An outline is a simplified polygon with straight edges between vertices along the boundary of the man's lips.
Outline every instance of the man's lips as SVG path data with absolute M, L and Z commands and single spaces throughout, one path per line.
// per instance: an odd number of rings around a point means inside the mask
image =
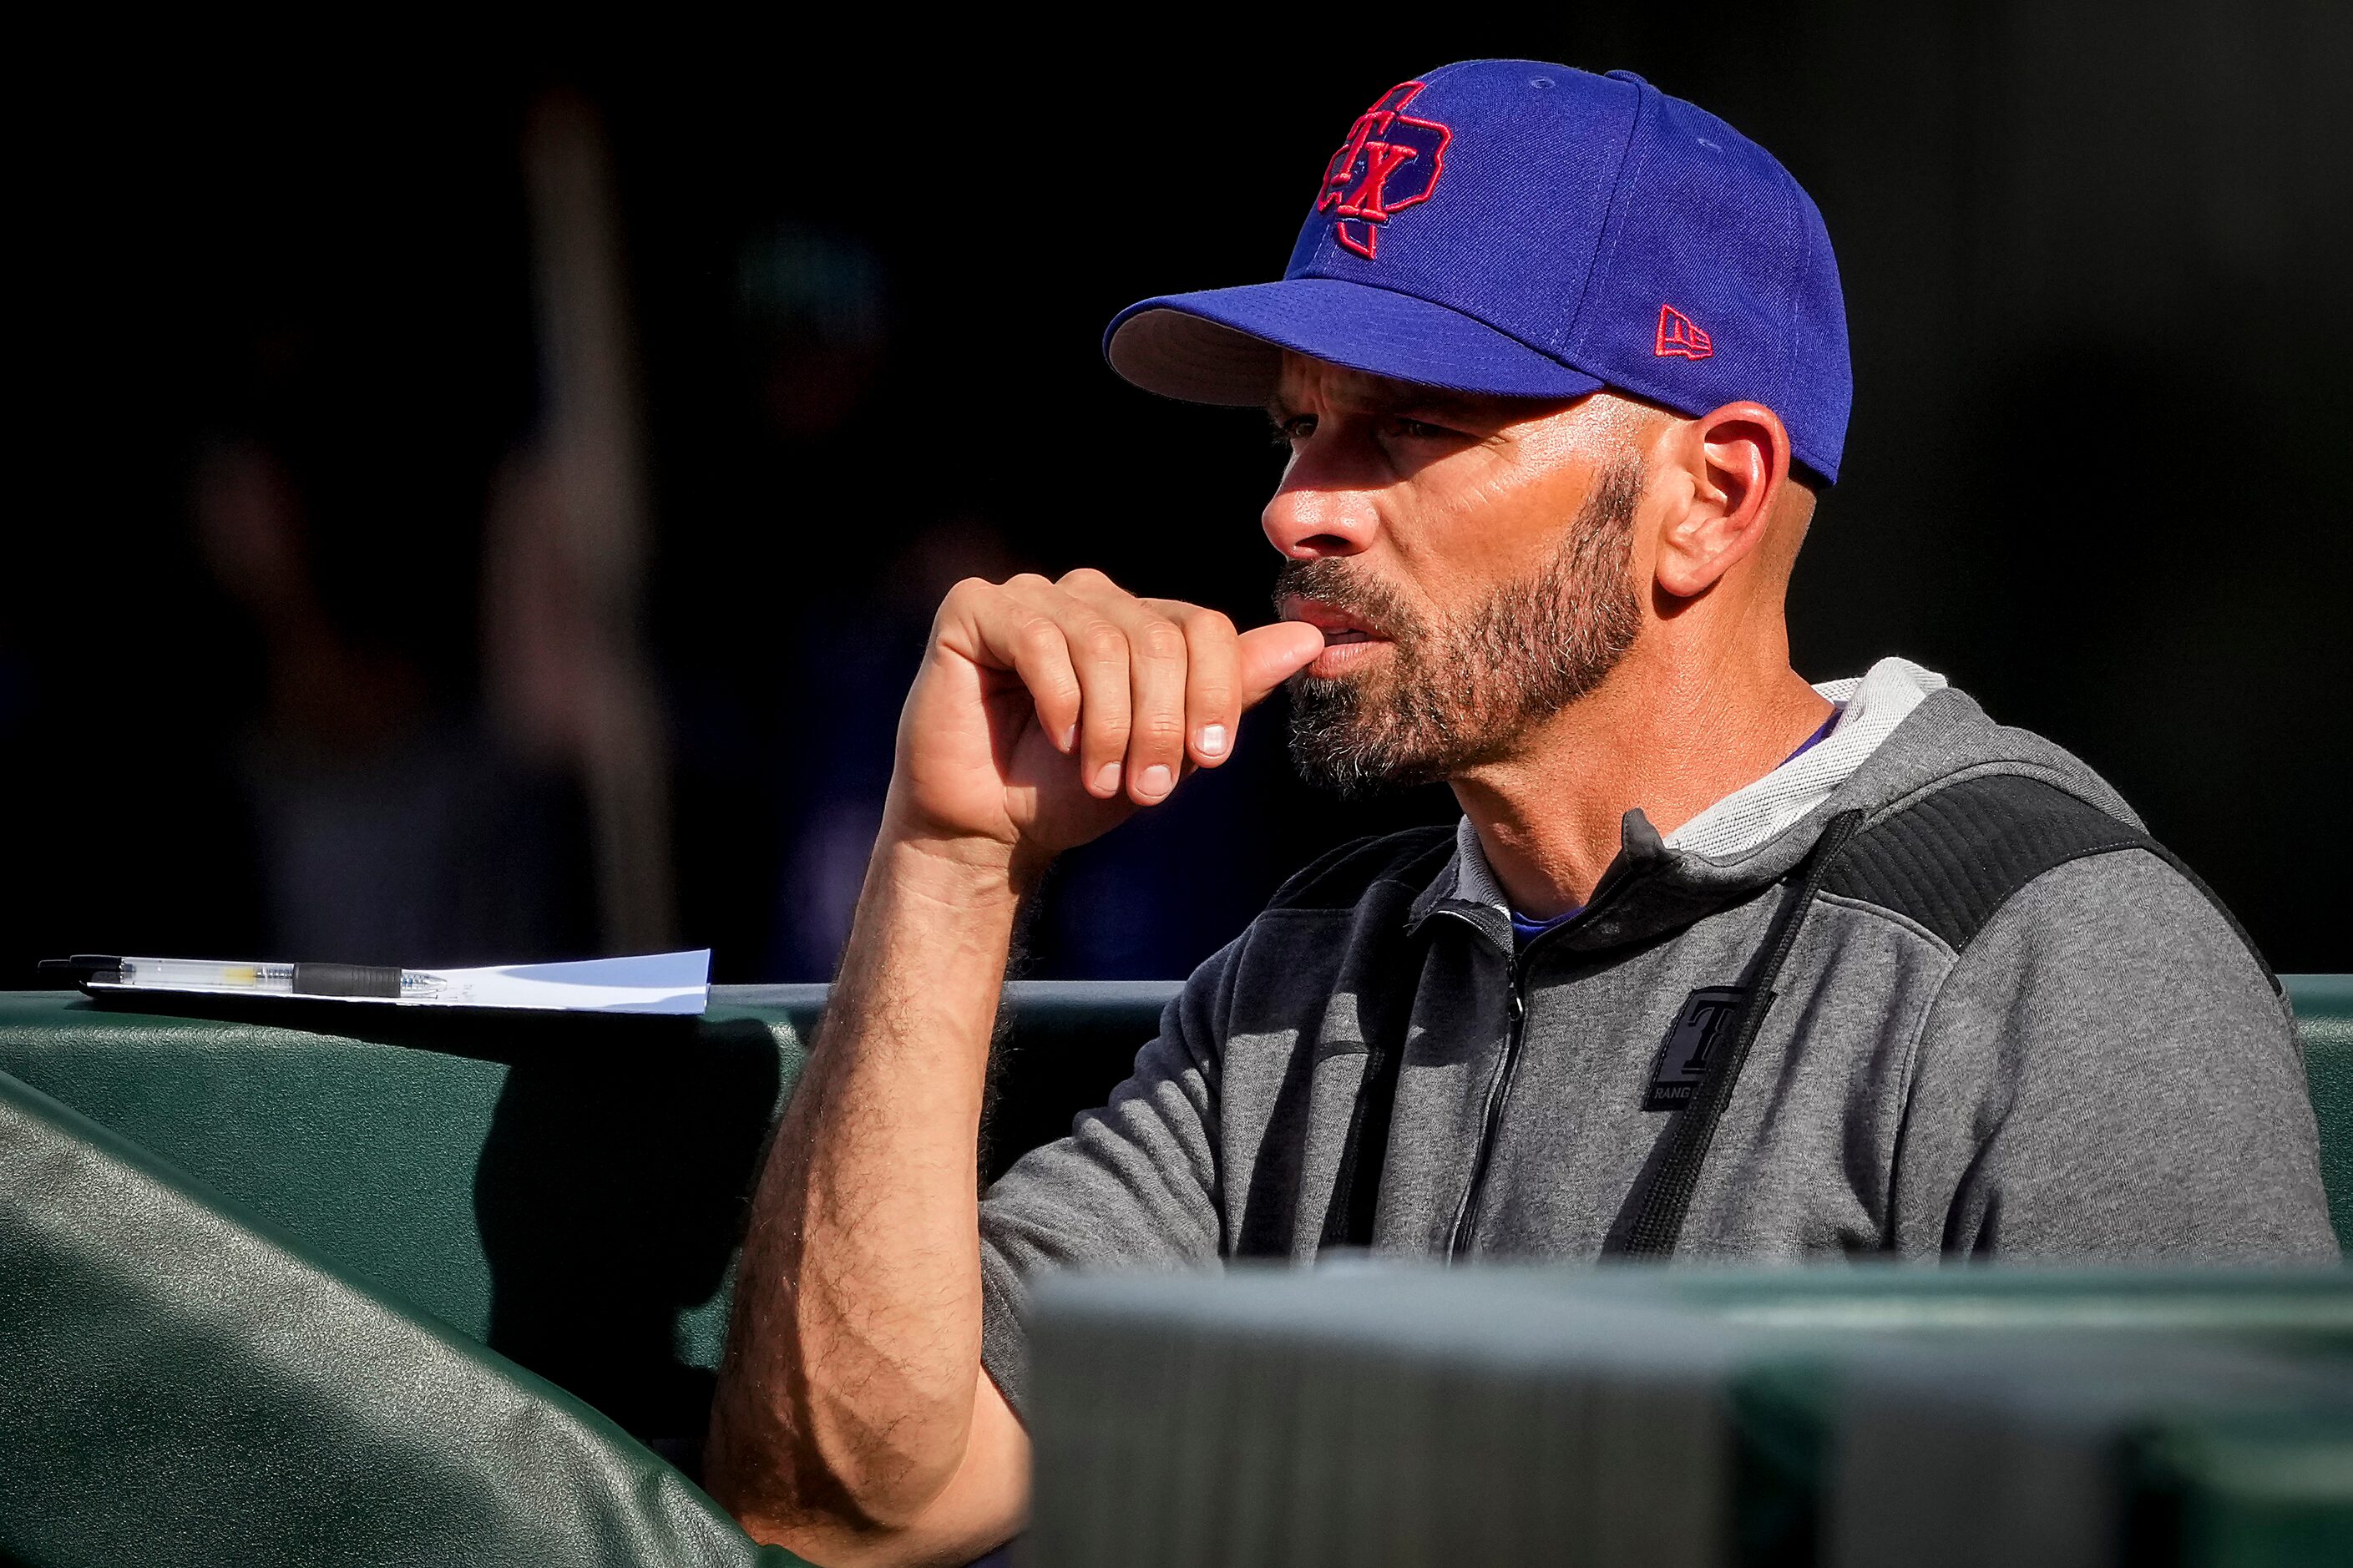
M 1389 640 L 1379 631 L 1354 614 L 1318 601 L 1301 598 L 1289 598 L 1282 605 L 1282 619 L 1298 621 L 1314 626 L 1323 633 L 1327 647 Z

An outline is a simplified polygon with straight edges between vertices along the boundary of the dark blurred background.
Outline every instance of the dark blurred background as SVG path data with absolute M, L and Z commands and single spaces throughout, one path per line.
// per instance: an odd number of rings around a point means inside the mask
M 11 846 L 0 923 L 0 984 L 31 984 L 37 956 L 100 950 L 447 963 L 709 944 L 719 981 L 821 979 L 835 962 L 888 772 L 892 730 L 933 604 L 959 575 L 1099 564 L 1130 585 L 1261 619 L 1272 562 L 1255 519 L 1280 466 L 1257 415 L 1163 405 L 1116 382 L 1097 355 L 1107 317 L 1142 294 L 1275 277 L 1332 146 L 1385 87 L 1448 58 L 1506 53 L 1635 70 L 1721 114 L 1780 155 L 1823 207 L 1845 276 L 1858 386 L 1845 474 L 1815 527 L 1791 607 L 1799 668 L 1819 680 L 1903 652 L 2085 756 L 2221 890 L 2282 969 L 2353 970 L 2348 835 L 2348 312 L 2350 32 L 2337 4 L 1682 5 L 1461 27 L 1383 10 L 1189 18 L 1145 43 L 1092 22 L 951 37 L 895 19 L 865 34 L 654 27 L 550 42 L 452 34 L 322 40 L 262 33 L 60 50 L 16 109 L 16 575 L 0 629 L 0 721 Z M 1030 943 L 1039 975 L 1177 976 L 1237 930 L 1285 874 L 1344 837 L 1451 813 L 1442 790 L 1345 807 L 1294 783 L 1270 713 L 1247 729 L 1237 762 L 1060 868 Z

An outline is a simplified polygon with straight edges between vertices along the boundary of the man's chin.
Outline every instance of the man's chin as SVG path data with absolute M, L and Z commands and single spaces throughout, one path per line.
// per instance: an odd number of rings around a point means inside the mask
M 1295 770 L 1304 784 L 1354 800 L 1438 781 L 1447 776 L 1447 770 L 1419 758 L 1398 755 L 1392 740 L 1371 732 L 1365 725 L 1303 715 L 1294 705 L 1289 746 Z
M 1368 751 L 1357 752 L 1302 743 L 1295 737 L 1291 750 L 1294 767 L 1303 783 L 1313 788 L 1331 792 L 1348 801 L 1358 801 L 1443 780 L 1449 774 L 1442 769 L 1398 764 Z

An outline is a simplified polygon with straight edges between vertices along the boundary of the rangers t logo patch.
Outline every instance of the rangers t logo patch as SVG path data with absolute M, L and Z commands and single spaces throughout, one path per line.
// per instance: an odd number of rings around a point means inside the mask
M 1379 229 L 1398 210 L 1429 200 L 1439 184 L 1451 132 L 1446 125 L 1403 112 L 1427 85 L 1418 80 L 1394 87 L 1355 121 L 1345 142 L 1329 162 L 1315 210 L 1335 214 L 1334 236 L 1343 247 L 1369 259 L 1376 256 Z
M 1656 1059 L 1642 1110 L 1649 1111 L 1677 1110 L 1688 1102 L 1715 1053 L 1727 1045 L 1747 994 L 1745 987 L 1711 987 L 1692 991 L 1672 1025 Z

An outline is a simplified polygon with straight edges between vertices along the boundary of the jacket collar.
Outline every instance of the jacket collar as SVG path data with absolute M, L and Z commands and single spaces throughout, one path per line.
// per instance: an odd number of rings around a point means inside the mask
M 1995 725 L 1966 693 L 1948 688 L 1928 692 L 1826 797 L 1754 847 L 1719 857 L 1666 845 L 1640 809 L 1628 811 L 1621 824 L 1621 847 L 1582 915 L 1546 938 L 1546 945 L 1593 952 L 1669 933 L 1776 884 L 1803 859 L 1831 817 L 1851 807 L 1866 813 L 1864 826 L 1948 782 L 1990 771 L 2042 777 L 2137 826 L 2140 821 L 2109 787 L 2075 759 L 2036 735 Z M 1459 829 L 1456 849 L 1409 908 L 1408 927 L 1416 931 L 1436 913 L 1454 914 L 1481 931 L 1508 955 L 1514 947 L 1508 910 L 1481 855 L 1475 873 L 1465 878 L 1466 848 L 1477 850 L 1475 833 Z
M 1698 865 L 1697 858 L 1668 847 L 1641 808 L 1633 808 L 1621 820 L 1621 849 L 1602 876 L 1584 912 L 1550 940 L 1574 949 L 1595 950 L 1617 945 L 1688 923 L 1736 899 L 1746 887 L 1712 886 L 1689 875 Z M 1509 904 L 1480 847 L 1467 817 L 1458 825 L 1456 849 L 1409 908 L 1408 929 L 1416 931 L 1431 917 L 1443 912 L 1464 921 L 1508 952 L 1514 945 Z

